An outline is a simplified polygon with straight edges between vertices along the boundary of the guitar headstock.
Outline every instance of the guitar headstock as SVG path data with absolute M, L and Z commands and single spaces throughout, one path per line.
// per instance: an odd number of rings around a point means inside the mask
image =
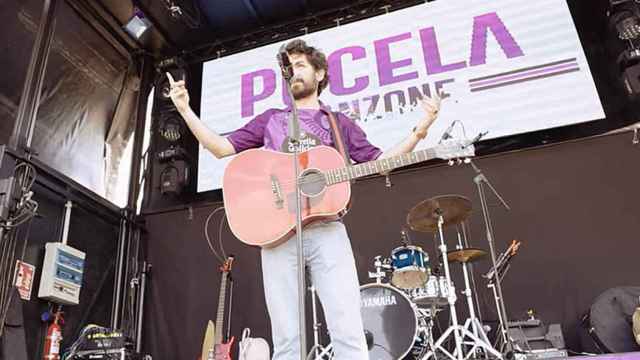
M 521 242 L 517 240 L 513 240 L 509 248 L 510 257 L 511 256 L 515 256 L 521 244 Z
M 234 255 L 230 255 L 224 262 L 221 266 L 220 269 L 221 272 L 226 273 L 230 272 L 231 270 L 234 259 Z
M 474 145 L 470 141 L 454 140 L 447 140 L 436 146 L 433 149 L 435 153 L 435 157 L 445 160 L 460 159 L 475 156 L 475 149 Z

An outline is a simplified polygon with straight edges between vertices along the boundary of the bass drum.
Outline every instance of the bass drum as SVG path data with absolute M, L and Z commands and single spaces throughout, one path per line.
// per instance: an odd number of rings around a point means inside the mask
M 370 360 L 396 360 L 403 359 L 413 349 L 418 329 L 418 321 L 414 304 L 410 301 L 406 295 L 389 285 L 381 284 L 368 284 L 360 287 L 361 303 L 361 311 Z

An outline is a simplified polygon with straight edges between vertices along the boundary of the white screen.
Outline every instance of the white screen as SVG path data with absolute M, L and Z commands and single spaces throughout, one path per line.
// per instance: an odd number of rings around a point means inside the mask
M 485 139 L 500 137 L 600 119 L 605 116 L 566 0 L 449 0 L 432 2 L 301 37 L 325 53 L 329 60 L 330 86 L 321 94 L 321 100 L 332 108 L 350 114 L 366 132 L 370 141 L 385 151 L 407 136 L 423 114 L 421 109 L 410 104 L 418 93 L 439 89 L 446 94 L 439 117 L 430 129 L 428 137 L 418 145 L 417 149 L 433 146 L 454 119 L 462 122 L 469 137 L 488 130 Z M 275 55 L 282 42 L 203 63 L 201 118 L 209 128 L 221 134 L 228 134 L 268 108 L 284 108 L 282 79 Z M 198 192 L 220 188 L 224 168 L 229 159 L 218 160 L 201 147 L 199 155 Z

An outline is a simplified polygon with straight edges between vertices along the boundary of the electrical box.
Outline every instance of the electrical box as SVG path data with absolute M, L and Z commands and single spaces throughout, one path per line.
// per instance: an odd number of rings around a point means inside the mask
M 85 257 L 85 253 L 62 243 L 47 243 L 45 246 L 45 257 L 43 265 L 38 297 L 44 299 L 61 304 L 68 305 L 77 305 L 79 302 L 79 297 L 83 276 Z

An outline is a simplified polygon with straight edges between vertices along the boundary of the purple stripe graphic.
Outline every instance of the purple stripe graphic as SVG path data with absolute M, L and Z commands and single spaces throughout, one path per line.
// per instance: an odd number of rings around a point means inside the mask
M 493 79 L 504 76 L 509 75 L 520 73 L 530 70 L 535 70 L 543 68 L 577 61 L 576 57 L 564 60 L 556 61 L 549 63 L 532 66 L 527 67 L 491 75 L 481 77 L 468 80 L 470 83 L 478 81 Z
M 524 78 L 561 70 L 578 67 L 578 64 L 574 62 L 574 63 L 565 64 L 534 70 L 503 77 L 493 79 L 489 80 L 471 83 L 471 87 L 479 87 L 483 86 L 492 85 L 500 82 L 507 81 Z
M 581 70 L 577 67 L 572 68 L 565 70 L 560 70 L 555 72 L 543 74 L 527 78 L 525 78 L 504 82 L 498 84 L 483 86 L 485 87 L 473 87 L 469 90 L 472 92 L 475 92 L 494 88 L 503 87 L 508 85 L 535 80 L 569 73 L 579 71 Z

